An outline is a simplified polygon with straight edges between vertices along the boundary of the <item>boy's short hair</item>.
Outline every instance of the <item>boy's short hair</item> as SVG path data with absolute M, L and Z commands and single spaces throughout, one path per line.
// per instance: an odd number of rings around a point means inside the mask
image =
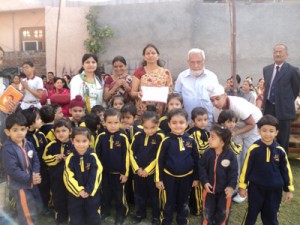
M 113 116 L 117 116 L 119 119 L 120 121 L 121 117 L 121 113 L 117 110 L 114 108 L 110 108 L 106 110 L 104 114 L 104 121 L 106 121 L 107 117 Z
M 72 125 L 70 120 L 65 118 L 60 118 L 62 119 L 59 119 L 54 122 L 53 129 L 54 130 L 61 127 L 66 127 L 70 130 L 72 129 Z
M 34 67 L 34 63 L 33 65 L 32 61 L 27 61 L 23 62 L 22 66 L 27 65 L 31 66 L 29 67 Z
M 230 120 L 228 121 L 233 121 L 233 120 L 237 121 L 237 117 L 234 111 L 232 110 L 223 110 L 220 114 L 218 118 L 218 124 L 223 124 L 227 121 Z
M 25 109 L 20 112 L 25 116 L 25 117 L 27 121 L 26 126 L 29 127 L 33 124 L 35 123 L 37 116 L 39 113 L 39 109 L 36 107 L 30 107 L 27 109 Z
M 191 115 L 191 119 L 194 121 L 197 116 L 199 115 L 203 116 L 201 115 L 208 115 L 208 112 L 205 108 L 201 107 L 196 107 L 192 110 Z
M 40 110 L 40 115 L 41 119 L 43 122 L 44 123 L 48 123 L 53 122 L 55 117 L 55 113 L 54 108 L 50 105 L 44 105 Z
M 167 116 L 168 122 L 170 122 L 172 118 L 172 117 L 177 116 L 183 116 L 187 121 L 188 119 L 188 112 L 187 114 L 186 110 L 179 108 L 175 108 L 177 109 L 171 109 L 173 110 L 169 111 Z
M 100 119 L 96 114 L 92 113 L 85 115 L 82 120 L 85 124 L 88 129 L 90 129 L 90 130 L 92 133 L 97 131 L 98 127 L 96 126 L 100 125 Z
M 127 113 L 131 114 L 134 118 L 137 114 L 137 109 L 136 105 L 132 104 L 126 104 L 122 107 L 121 112 L 122 116 L 123 115 Z
M 105 112 L 105 108 L 103 106 L 99 105 L 96 105 L 92 107 L 91 112 L 91 113 L 95 113 L 96 114 L 101 112 Z
M 52 107 L 54 111 L 54 115 L 56 113 L 58 108 L 62 108 L 62 106 L 58 104 L 51 104 Z
M 16 112 L 18 113 L 14 113 L 10 115 L 6 118 L 5 124 L 5 128 L 8 130 L 9 130 L 15 125 L 23 126 L 26 127 L 27 121 L 25 117 L 21 112 Z
M 268 115 L 264 115 L 257 123 L 257 126 L 259 130 L 262 126 L 267 125 L 273 126 L 277 129 L 275 130 L 279 130 L 279 123 L 277 119 L 277 118 L 274 117 L 274 116 L 267 114 Z
M 85 135 L 90 141 L 91 139 L 91 134 L 90 130 L 86 127 L 75 127 L 72 131 L 71 137 L 72 141 L 74 139 L 76 135 Z

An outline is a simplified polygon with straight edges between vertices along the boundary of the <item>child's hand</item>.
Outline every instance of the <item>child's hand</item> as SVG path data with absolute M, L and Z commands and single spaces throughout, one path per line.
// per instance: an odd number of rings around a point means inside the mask
M 42 183 L 41 182 L 41 178 L 40 173 L 37 173 L 33 172 L 32 177 L 32 184 L 35 185 Z
M 204 186 L 205 190 L 209 193 L 213 193 L 212 190 L 213 189 L 210 183 L 206 183 Z
M 292 198 L 293 200 L 293 192 L 286 192 L 285 197 L 285 198 L 284 202 L 288 203 L 291 202 Z
M 192 184 L 192 187 L 198 187 L 200 184 L 199 180 L 194 180 Z
M 86 192 L 85 191 L 85 190 L 81 190 L 79 193 L 79 194 L 82 198 L 86 198 L 90 195 Z
M 144 170 L 142 170 L 141 175 L 144 179 L 145 178 L 148 177 L 148 173 Z
M 226 198 L 231 198 L 234 193 L 234 189 L 231 187 L 226 187 L 225 190 Z
M 140 167 L 137 171 L 138 176 L 142 177 L 142 173 L 143 169 L 141 168 Z
M 156 188 L 158 188 L 160 190 L 164 190 L 165 189 L 164 185 L 162 181 L 158 181 L 160 182 L 156 182 Z
M 239 195 L 244 198 L 247 197 L 247 190 L 245 189 L 241 189 L 240 187 L 239 191 Z
M 143 92 L 141 91 L 139 91 L 137 96 L 139 97 L 137 98 L 142 98 L 143 96 Z
M 119 183 L 123 183 L 121 184 L 126 183 L 127 179 L 128 179 L 127 176 L 121 174 L 120 176 L 120 180 L 121 182 Z
M 56 157 L 58 161 L 61 161 L 63 159 L 64 155 L 65 154 L 58 154 Z

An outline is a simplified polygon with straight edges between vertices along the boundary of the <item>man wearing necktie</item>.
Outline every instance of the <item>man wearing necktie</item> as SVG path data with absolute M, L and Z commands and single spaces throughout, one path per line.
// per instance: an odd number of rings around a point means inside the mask
M 295 117 L 296 113 L 294 102 L 300 90 L 300 76 L 299 69 L 293 66 L 286 62 L 288 55 L 288 51 L 287 47 L 283 44 L 277 44 L 274 48 L 273 54 L 274 64 L 269 65 L 263 68 L 263 73 L 265 84 L 264 98 L 263 100 L 264 108 L 263 115 L 270 114 L 276 117 L 279 121 L 279 132 L 277 136 L 277 140 L 282 147 L 288 152 L 290 129 L 291 122 Z

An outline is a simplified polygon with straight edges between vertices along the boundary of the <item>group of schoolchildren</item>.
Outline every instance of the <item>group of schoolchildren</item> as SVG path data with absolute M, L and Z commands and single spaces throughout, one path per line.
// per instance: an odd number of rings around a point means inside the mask
M 154 106 L 149 105 L 146 112 L 137 119 L 137 110 L 134 104 L 112 104 L 111 108 L 105 110 L 102 106 L 96 105 L 85 115 L 84 103 L 80 95 L 71 101 L 69 109 L 72 118 L 62 118 L 60 106 L 46 105 L 39 110 L 33 107 L 7 116 L 5 132 L 9 138 L 4 144 L 2 150 L 4 167 L 11 192 L 15 200 L 19 224 L 36 224 L 39 204 L 47 214 L 51 205 L 54 207 L 56 223 L 85 224 L 99 224 L 111 215 L 111 204 L 114 199 L 115 213 L 115 224 L 123 224 L 129 210 L 127 200 L 132 190 L 135 207 L 134 223 L 140 223 L 147 215 L 147 199 L 151 201 L 152 215 L 152 224 L 172 225 L 173 213 L 176 212 L 176 224 L 181 225 L 188 224 L 189 211 L 201 217 L 201 223 L 210 225 L 228 224 L 232 196 L 235 194 L 238 186 L 240 195 L 249 197 L 249 208 L 243 224 L 255 224 L 257 216 L 260 212 L 264 224 L 278 224 L 277 217 L 283 189 L 287 193 L 286 200 L 292 199 L 293 183 L 291 169 L 285 152 L 275 140 L 279 128 L 277 120 L 271 116 L 263 116 L 257 124 L 261 137 L 249 149 L 240 176 L 238 185 L 238 168 L 237 157 L 242 147 L 233 141 L 232 134 L 237 118 L 232 110 L 223 110 L 218 119 L 218 124 L 213 125 L 209 133 L 206 129 L 208 125 L 208 113 L 206 109 L 199 107 L 194 108 L 191 114 L 192 124 L 188 123 L 188 114 L 183 108 L 183 102 L 180 94 L 172 93 L 168 96 L 166 114 L 159 119 Z

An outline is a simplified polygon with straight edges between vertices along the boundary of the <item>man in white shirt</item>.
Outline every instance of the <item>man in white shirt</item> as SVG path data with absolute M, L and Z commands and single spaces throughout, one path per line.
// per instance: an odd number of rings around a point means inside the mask
M 31 61 L 27 61 L 22 64 L 22 68 L 24 73 L 27 77 L 21 81 L 21 83 L 24 89 L 24 96 L 21 105 L 20 105 L 23 110 L 28 108 L 32 105 L 38 108 L 41 108 L 40 99 L 42 97 L 43 87 L 43 82 L 41 78 L 34 75 L 34 66 L 32 62 Z
M 207 129 L 210 130 L 213 118 L 213 107 L 208 94 L 207 89 L 208 86 L 214 86 L 219 84 L 217 76 L 211 71 L 205 69 L 205 54 L 203 50 L 196 48 L 192 48 L 188 53 L 188 61 L 189 69 L 186 70 L 180 73 L 176 81 L 174 91 L 179 93 L 182 95 L 185 109 L 189 115 L 189 121 L 191 121 L 190 115 L 193 108 L 198 107 L 202 107 L 207 109 L 209 118 L 209 123 Z

